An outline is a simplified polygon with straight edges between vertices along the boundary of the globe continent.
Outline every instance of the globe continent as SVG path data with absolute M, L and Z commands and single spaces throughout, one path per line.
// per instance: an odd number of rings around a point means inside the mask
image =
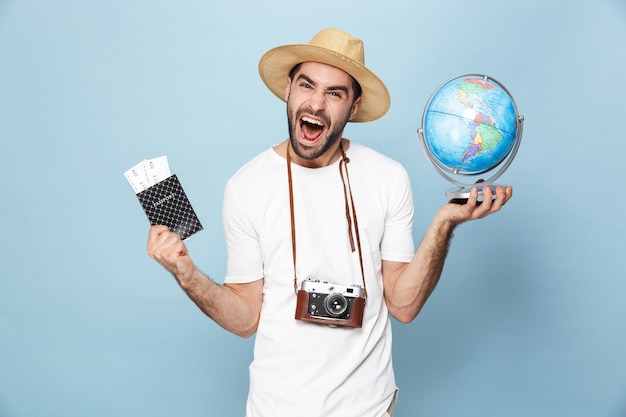
M 518 118 L 514 101 L 505 89 L 497 81 L 476 75 L 457 77 L 441 86 L 432 96 L 425 110 L 423 123 L 424 139 L 427 151 L 442 168 L 455 174 L 468 175 L 480 174 L 494 169 L 507 157 L 517 139 L 516 131 Z

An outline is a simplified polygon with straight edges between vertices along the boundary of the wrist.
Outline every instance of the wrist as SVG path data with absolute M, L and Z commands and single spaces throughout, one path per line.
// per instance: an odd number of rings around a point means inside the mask
M 446 207 L 444 205 L 435 216 L 432 221 L 432 225 L 441 233 L 447 235 L 451 235 L 457 225 L 461 223 L 452 218 L 446 211 Z
M 176 280 L 183 290 L 187 291 L 195 286 L 198 279 L 196 275 L 199 271 L 195 268 L 195 264 L 190 267 L 183 270 L 179 270 L 174 273 L 173 274 Z

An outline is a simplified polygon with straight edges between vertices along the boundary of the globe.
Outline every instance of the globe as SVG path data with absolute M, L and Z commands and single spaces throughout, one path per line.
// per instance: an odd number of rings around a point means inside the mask
M 481 184 L 479 192 L 484 185 L 490 185 L 503 174 L 513 160 L 521 141 L 523 122 L 523 116 L 519 115 L 514 100 L 505 87 L 494 79 L 484 75 L 468 74 L 451 79 L 439 87 L 431 96 L 425 108 L 422 120 L 422 126 L 418 131 L 426 156 L 438 172 L 445 178 L 459 187 L 446 193 L 452 197 L 467 197 L 471 189 L 477 182 Z

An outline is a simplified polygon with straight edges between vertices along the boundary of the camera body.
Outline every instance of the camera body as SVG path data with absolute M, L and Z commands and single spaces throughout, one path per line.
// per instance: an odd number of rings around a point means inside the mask
M 343 327 L 360 328 L 362 325 L 365 301 L 363 288 L 359 285 L 345 286 L 308 279 L 302 282 L 301 288 L 297 293 L 297 302 L 295 319 L 336 327 Z

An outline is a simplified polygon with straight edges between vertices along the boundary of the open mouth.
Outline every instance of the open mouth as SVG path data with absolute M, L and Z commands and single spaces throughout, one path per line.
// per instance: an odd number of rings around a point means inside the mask
M 300 126 L 301 138 L 306 141 L 313 142 L 317 140 L 323 133 L 325 129 L 325 125 L 323 121 L 307 116 L 305 116 L 300 119 Z

